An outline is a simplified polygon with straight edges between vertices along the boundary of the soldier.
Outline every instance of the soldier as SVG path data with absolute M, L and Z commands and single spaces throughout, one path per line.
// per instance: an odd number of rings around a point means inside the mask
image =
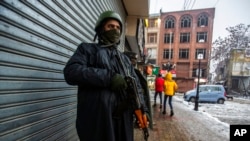
M 84 141 L 133 141 L 133 115 L 134 111 L 131 107 L 133 104 L 125 90 L 128 87 L 124 78 L 125 75 L 119 63 L 120 62 L 117 56 L 120 56 L 121 61 L 124 63 L 126 68 L 133 77 L 136 78 L 138 91 L 141 98 L 141 105 L 143 105 L 144 111 L 147 112 L 147 108 L 143 99 L 143 93 L 138 79 L 130 61 L 123 53 L 118 50 L 118 47 L 123 30 L 123 23 L 121 17 L 116 13 L 112 11 L 107 11 L 102 13 L 96 23 L 95 28 L 96 35 L 93 40 L 98 39 L 98 43 L 81 43 L 64 68 L 64 76 L 67 83 L 71 85 L 78 85 L 77 104 L 77 112 L 76 127 L 79 138 Z

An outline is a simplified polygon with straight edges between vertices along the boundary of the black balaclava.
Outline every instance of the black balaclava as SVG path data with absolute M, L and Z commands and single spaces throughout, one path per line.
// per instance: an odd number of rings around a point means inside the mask
M 99 34 L 99 42 L 102 44 L 106 45 L 110 45 L 119 44 L 120 38 L 121 34 L 120 36 L 120 31 L 115 29 L 110 30 L 101 32 L 101 34 Z
M 120 43 L 121 31 L 123 30 L 118 30 L 114 29 L 106 31 L 104 31 L 104 26 L 108 20 L 112 19 L 113 18 L 108 18 L 102 21 L 100 26 L 96 29 L 96 34 L 94 40 L 94 42 L 97 36 L 98 38 L 98 42 L 103 46 L 101 47 L 106 47 L 113 46 L 117 47 Z M 118 21 L 121 27 L 122 29 L 122 24 Z

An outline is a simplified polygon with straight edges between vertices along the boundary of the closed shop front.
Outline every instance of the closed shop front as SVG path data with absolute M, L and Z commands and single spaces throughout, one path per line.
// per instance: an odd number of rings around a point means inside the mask
M 122 2 L 117 0 L 24 0 L 1 0 L 0 3 L 0 95 L 0 141 L 25 140 L 78 140 L 75 127 L 77 96 L 77 87 L 73 87 L 65 83 L 63 73 L 63 69 L 66 63 L 75 50 L 78 44 L 82 42 L 92 42 L 94 35 L 94 30 L 95 23 L 100 13 L 106 10 L 113 10 L 121 14 L 122 18 L 125 19 L 125 11 Z M 123 38 L 121 45 L 125 43 L 125 34 Z

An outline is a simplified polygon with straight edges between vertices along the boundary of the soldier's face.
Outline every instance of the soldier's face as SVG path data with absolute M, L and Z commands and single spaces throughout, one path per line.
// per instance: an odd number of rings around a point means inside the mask
M 108 20 L 104 26 L 104 30 L 106 31 L 114 29 L 120 32 L 120 27 L 121 29 L 119 22 L 115 20 L 111 19 L 109 20 Z

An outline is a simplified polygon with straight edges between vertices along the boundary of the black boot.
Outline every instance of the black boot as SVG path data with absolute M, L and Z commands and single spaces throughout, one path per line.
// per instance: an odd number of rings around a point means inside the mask
M 152 105 L 154 106 L 152 107 L 156 107 L 156 103 Z
M 170 111 L 170 116 L 173 116 L 174 114 L 173 110 Z
M 166 113 L 165 109 L 164 111 L 161 113 L 165 115 Z

